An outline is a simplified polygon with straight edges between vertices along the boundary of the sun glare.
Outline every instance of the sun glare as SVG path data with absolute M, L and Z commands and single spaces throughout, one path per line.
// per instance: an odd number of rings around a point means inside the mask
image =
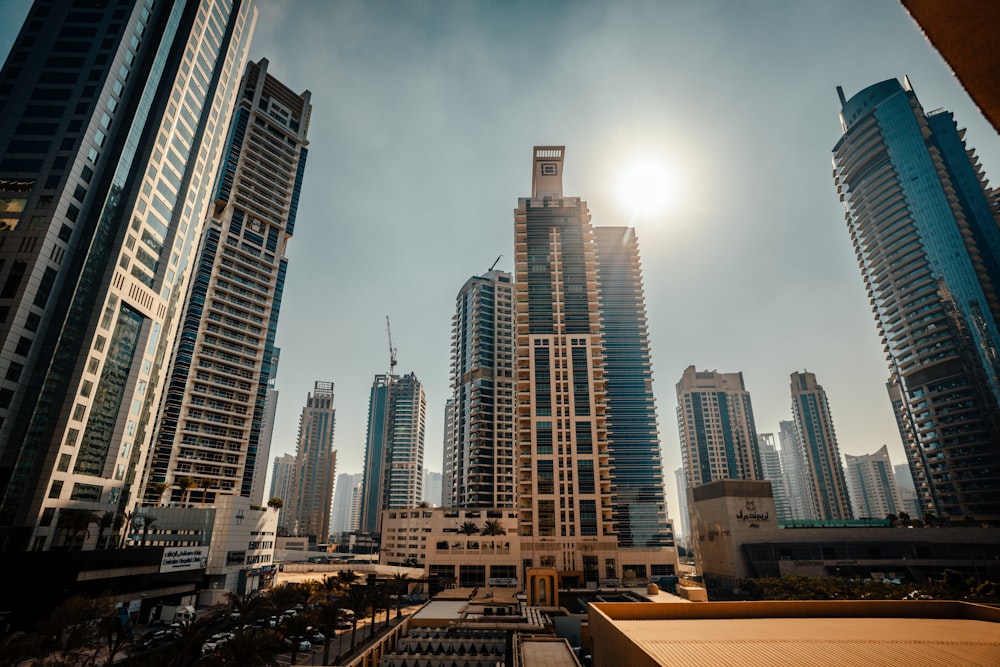
M 634 216 L 647 216 L 663 212 L 672 202 L 675 196 L 676 179 L 662 162 L 650 158 L 634 163 L 623 171 L 619 183 L 619 192 L 626 206 L 632 211 Z

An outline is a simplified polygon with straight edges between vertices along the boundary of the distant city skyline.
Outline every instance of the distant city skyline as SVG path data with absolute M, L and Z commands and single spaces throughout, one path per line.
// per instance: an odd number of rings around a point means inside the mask
M 318 376 L 338 382 L 338 449 L 340 470 L 361 471 L 369 384 L 388 364 L 383 316 L 391 315 L 401 366 L 415 370 L 428 396 L 427 464 L 440 468 L 444 401 L 448 394 L 449 329 L 456 288 L 503 254 L 497 269 L 513 269 L 510 212 L 525 189 L 526 152 L 534 143 L 565 143 L 576 168 L 569 177 L 566 194 L 586 196 L 596 224 L 635 224 L 642 241 L 652 361 L 665 468 L 673 471 L 680 463 L 672 384 L 687 365 L 742 371 L 753 397 L 757 428 L 768 433 L 788 418 L 787 373 L 795 367 L 817 372 L 829 394 L 842 453 L 861 454 L 888 444 L 893 461 L 905 460 L 885 388 L 885 363 L 830 175 L 831 147 L 839 136 L 837 84 L 851 95 L 874 82 L 909 74 L 925 107 L 952 110 L 990 176 L 1000 173 L 1000 141 L 902 7 L 894 2 L 736 4 L 719 1 L 687 5 L 655 2 L 504 4 L 276 3 L 263 0 L 250 58 L 268 57 L 272 73 L 294 90 L 311 89 L 316 110 L 310 131 L 310 156 L 276 343 L 283 348 L 272 457 L 294 451 L 299 402 Z M 654 150 L 684 175 L 675 207 L 665 215 L 632 218 L 611 186 L 619 170 L 642 149 Z M 0 4 L 0 54 L 5 55 L 31 3 L 13 0 Z M 676 486 L 667 475 L 670 515 L 677 517 Z

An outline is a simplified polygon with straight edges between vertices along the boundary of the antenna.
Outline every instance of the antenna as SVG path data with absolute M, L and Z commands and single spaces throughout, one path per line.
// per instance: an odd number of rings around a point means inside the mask
M 388 339 L 390 358 L 389 374 L 390 378 L 394 375 L 394 371 L 397 361 L 397 351 L 392 343 L 390 322 L 388 316 L 386 316 L 386 323 Z
M 502 257 L 504 255 L 500 254 L 494 262 L 489 269 L 489 271 L 492 271 L 495 267 Z

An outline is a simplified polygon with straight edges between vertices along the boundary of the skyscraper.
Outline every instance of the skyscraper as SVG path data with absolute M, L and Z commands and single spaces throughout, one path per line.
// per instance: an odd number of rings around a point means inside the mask
M 456 299 L 456 312 L 452 319 L 451 398 L 447 413 L 450 421 L 445 430 L 450 440 L 446 442 L 448 487 L 442 490 L 447 506 L 474 508 L 513 507 L 515 500 L 514 449 L 513 415 L 514 411 L 514 348 L 513 307 L 514 289 L 510 273 L 492 270 L 482 276 L 471 277 L 463 286 Z
M 675 469 L 674 473 L 679 505 L 678 511 L 681 518 L 681 532 L 685 542 L 691 537 L 691 526 L 688 501 L 688 488 L 687 475 L 684 466 Z
M 682 457 L 691 488 L 722 479 L 763 480 L 763 471 L 758 448 L 758 441 L 750 396 L 745 386 L 742 373 L 720 373 L 716 371 L 697 371 L 693 365 L 686 368 L 676 387 L 678 424 Z
M 652 371 L 638 241 L 633 227 L 597 227 L 593 229 L 597 260 L 597 280 L 604 362 L 606 412 L 612 488 L 615 495 L 613 519 L 620 547 L 673 546 L 672 528 L 667 521 L 661 453 L 655 402 L 652 390 Z
M 889 80 L 870 86 L 847 100 L 839 87 L 843 136 L 833 150 L 834 179 L 846 212 L 845 217 L 889 364 L 889 388 L 910 468 L 925 510 L 952 516 L 1000 517 L 1000 244 L 997 211 L 990 205 L 985 177 L 973 151 L 967 147 L 951 113 L 941 110 L 926 114 L 908 81 Z
M 533 149 L 532 196 L 519 198 L 515 216 L 517 378 L 516 440 L 517 444 L 519 529 L 522 535 L 522 554 L 525 564 L 581 573 L 584 583 L 619 576 L 608 446 L 604 358 L 599 313 L 596 254 L 588 207 L 580 198 L 563 196 L 564 147 L 546 146 Z
M 357 530 L 357 522 L 356 501 L 363 479 L 363 475 L 359 473 L 354 474 L 344 473 L 337 476 L 333 500 L 333 506 L 331 524 L 331 534 L 337 534 Z
M 853 518 L 837 439 L 826 393 L 817 382 L 814 374 L 804 371 L 792 373 L 790 386 L 793 412 L 797 436 L 801 448 L 806 485 L 805 494 L 809 499 L 812 517 L 821 520 L 840 520 Z
M 123 0 L 82 4 L 37 2 L 31 9 L 0 77 L 0 342 L 0 549 L 49 549 L 61 541 L 60 508 L 123 512 L 135 504 L 166 371 L 196 246 L 210 202 L 225 133 L 256 18 L 252 2 L 213 0 L 155 3 Z
M 423 495 L 422 500 L 433 507 L 438 507 L 442 505 L 442 473 L 433 471 L 425 470 L 423 485 Z
M 183 476 L 211 489 L 209 500 L 217 493 L 252 497 L 254 476 L 266 471 L 266 453 L 259 450 L 268 444 L 264 431 L 268 394 L 277 359 L 274 343 L 287 266 L 285 246 L 293 231 L 307 152 L 306 139 L 311 111 L 309 91 L 297 95 L 269 74 L 267 59 L 248 65 L 230 126 L 224 161 L 195 265 L 195 273 L 181 320 L 182 327 L 169 372 L 166 393 L 157 426 L 146 482 L 158 483 L 145 491 L 145 502 L 156 504 L 161 483 L 172 487 L 172 500 L 180 500 L 183 490 L 174 484 Z M 263 496 L 262 479 L 258 479 L 258 495 Z
M 890 514 L 894 515 L 901 511 L 906 511 L 903 506 L 889 457 L 887 446 L 883 445 L 877 452 L 858 456 L 845 455 L 847 477 L 855 515 L 859 518 L 870 518 L 881 519 Z
M 775 445 L 774 435 L 770 433 L 758 434 L 758 443 L 764 479 L 771 482 L 773 497 L 778 520 L 787 521 L 793 518 L 785 483 L 785 477 L 781 465 L 780 454 Z
M 319 543 L 326 543 L 330 533 L 330 524 L 336 466 L 336 452 L 333 447 L 335 426 L 334 387 L 332 382 L 315 381 L 314 390 L 307 397 L 300 419 L 292 493 L 294 524 L 293 532 L 300 536 L 314 536 Z
M 380 514 L 382 510 L 419 506 L 423 493 L 423 463 L 426 408 L 426 401 L 422 386 L 413 372 L 402 376 L 390 375 L 376 375 L 370 395 L 368 432 L 366 448 L 360 531 L 377 535 L 380 530 Z
M 279 513 L 278 525 L 290 533 L 293 528 L 294 520 L 289 522 L 288 517 L 294 513 L 293 498 L 295 467 L 296 457 L 291 454 L 285 454 L 274 459 L 269 498 L 280 498 L 283 503 Z
M 790 420 L 779 421 L 780 461 L 785 482 L 785 486 L 789 502 L 790 518 L 796 520 L 810 520 L 818 518 L 814 513 L 809 484 L 804 452 L 795 427 L 795 422 Z

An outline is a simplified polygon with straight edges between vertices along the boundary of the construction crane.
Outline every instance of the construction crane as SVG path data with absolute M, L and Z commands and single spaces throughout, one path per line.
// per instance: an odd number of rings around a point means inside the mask
M 390 358 L 389 374 L 390 378 L 394 375 L 394 371 L 397 361 L 397 351 L 392 343 L 390 322 L 388 316 L 386 316 L 386 322 L 388 339 Z
M 497 257 L 497 258 L 491 266 L 489 270 L 490 271 L 492 271 L 495 267 L 502 257 L 502 254 Z

